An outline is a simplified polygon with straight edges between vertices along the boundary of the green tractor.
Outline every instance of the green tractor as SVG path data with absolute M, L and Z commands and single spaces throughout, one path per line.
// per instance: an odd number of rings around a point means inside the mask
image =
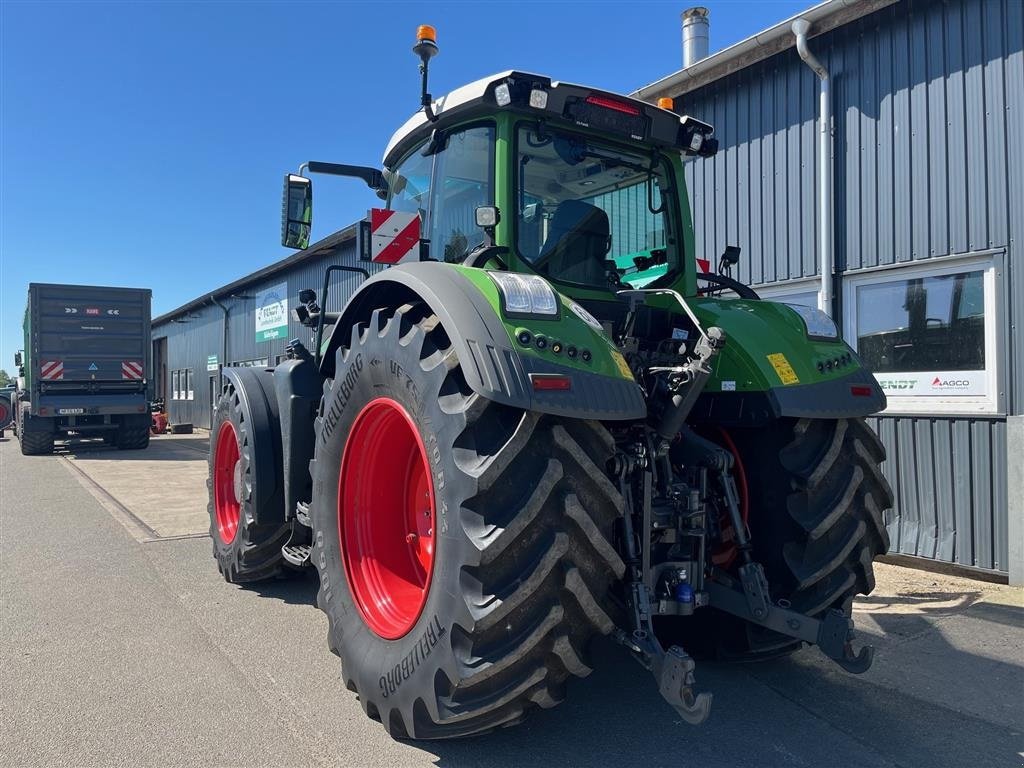
M 228 367 L 211 434 L 209 507 L 215 559 L 228 582 L 252 582 L 311 565 L 319 574 L 318 604 L 329 620 L 328 647 L 341 658 L 342 680 L 395 738 L 429 739 L 466 736 L 517 723 L 532 710 L 558 704 L 570 679 L 591 673 L 588 645 L 598 634 L 612 637 L 653 674 L 661 695 L 691 724 L 708 717 L 712 694 L 696 689 L 693 656 L 744 659 L 771 657 L 812 643 L 845 670 L 862 673 L 872 662 L 871 647 L 853 648 L 852 598 L 873 589 L 872 560 L 889 546 L 883 515 L 893 500 L 880 468 L 885 451 L 863 418 L 885 408 L 885 396 L 827 316 L 815 309 L 768 302 L 726 274 L 739 255 L 730 248 L 715 274 L 698 269 L 682 165 L 716 153 L 712 127 L 660 105 L 516 71 L 485 78 L 435 100 L 427 92 L 427 64 L 437 50 L 432 28 L 421 26 L 414 51 L 421 57 L 422 108 L 393 136 L 379 169 L 312 162 L 286 178 L 283 243 L 307 247 L 313 201 L 307 172 L 361 177 L 386 203 L 363 225 L 368 256 L 395 264 L 366 279 L 340 312 L 327 312 L 325 292 L 302 291 L 296 317 L 312 330 L 312 350 L 294 339 L 285 360 L 272 370 Z

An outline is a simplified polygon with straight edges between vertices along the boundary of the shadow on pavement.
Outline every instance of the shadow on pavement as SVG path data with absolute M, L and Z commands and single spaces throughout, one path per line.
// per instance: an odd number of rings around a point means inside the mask
M 315 611 L 316 607 L 316 599 L 319 583 L 315 570 L 309 569 L 304 571 L 286 575 L 270 581 L 256 582 L 249 584 L 240 584 L 239 587 L 265 598 L 279 600 L 287 604 L 298 605 L 306 605 Z

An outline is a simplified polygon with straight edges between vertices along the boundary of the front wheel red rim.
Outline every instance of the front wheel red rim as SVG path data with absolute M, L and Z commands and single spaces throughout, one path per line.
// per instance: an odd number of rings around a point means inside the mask
M 214 459 L 213 484 L 215 521 L 218 535 L 223 543 L 228 544 L 232 543 L 237 533 L 241 513 L 240 494 L 241 475 L 240 454 L 237 435 L 233 425 L 229 422 L 223 422 L 220 427 L 214 449 Z
M 347 579 L 356 604 L 368 628 L 384 639 L 395 640 L 407 634 L 417 622 L 427 600 L 434 564 L 436 536 L 434 491 L 427 452 L 415 422 L 403 406 L 390 398 L 380 397 L 363 406 L 351 427 L 342 457 L 338 497 L 339 534 Z

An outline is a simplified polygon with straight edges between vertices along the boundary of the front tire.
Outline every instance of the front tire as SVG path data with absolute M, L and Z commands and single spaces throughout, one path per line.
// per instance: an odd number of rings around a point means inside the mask
M 447 334 L 424 304 L 408 304 L 398 309 L 376 310 L 368 323 L 354 328 L 349 348 L 337 352 L 336 378 L 327 384 L 316 428 L 316 457 L 312 465 L 314 492 L 310 512 L 315 541 L 313 559 L 321 577 L 318 603 L 329 619 L 328 643 L 341 660 L 343 678 L 370 716 L 381 720 L 392 737 L 426 739 L 466 736 L 517 723 L 532 709 L 552 707 L 563 698 L 566 680 L 591 672 L 586 649 L 593 635 L 610 633 L 616 608 L 610 592 L 625 570 L 610 541 L 623 501 L 603 472 L 614 445 L 600 424 L 542 416 L 486 401 L 469 390 Z M 406 578 L 389 584 L 376 573 L 371 562 L 389 556 Z M 417 527 L 418 513 L 432 522 L 433 534 Z
M 276 400 L 269 396 L 258 378 L 266 372 L 243 368 L 234 378 L 227 378 L 215 411 L 210 435 L 211 439 L 208 481 L 208 509 L 214 557 L 225 580 L 232 583 L 254 582 L 275 577 L 285 569 L 281 548 L 288 540 L 291 530 L 284 518 L 280 436 Z

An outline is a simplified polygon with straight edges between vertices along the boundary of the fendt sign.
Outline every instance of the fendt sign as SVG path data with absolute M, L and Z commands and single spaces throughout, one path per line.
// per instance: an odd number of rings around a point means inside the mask
M 287 335 L 288 316 L 287 301 L 287 283 L 282 283 L 259 293 L 256 298 L 255 325 L 256 342 L 260 342 L 283 338 Z

